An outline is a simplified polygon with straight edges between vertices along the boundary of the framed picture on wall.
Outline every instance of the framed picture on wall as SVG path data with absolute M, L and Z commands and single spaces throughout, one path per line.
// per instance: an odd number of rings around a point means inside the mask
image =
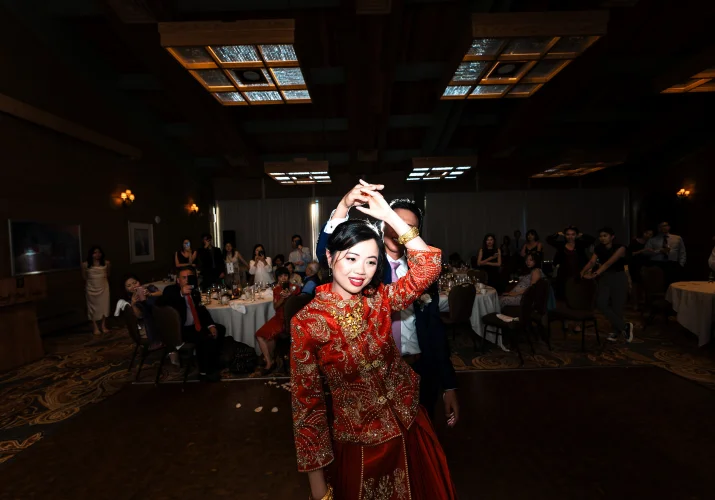
M 79 224 L 73 224 L 50 222 L 24 221 L 8 220 L 8 224 L 10 244 L 11 268 L 13 276 L 29 275 L 65 270 L 80 269 L 82 260 L 81 249 L 81 229 Z
M 136 263 L 151 262 L 155 260 L 154 249 L 153 225 L 147 223 L 129 222 L 129 235 L 130 257 L 130 263 Z

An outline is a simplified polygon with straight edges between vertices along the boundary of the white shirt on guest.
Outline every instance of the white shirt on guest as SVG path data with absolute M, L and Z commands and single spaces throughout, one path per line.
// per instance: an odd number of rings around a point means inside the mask
M 421 354 L 416 331 L 416 321 L 414 305 L 411 305 L 400 312 L 401 324 L 401 355 Z M 396 275 L 400 278 L 404 277 L 409 270 L 406 258 L 404 255 L 398 260 L 394 260 L 388 255 L 386 255 L 389 266 L 394 262 L 400 262 L 396 270 Z
M 262 261 L 257 262 L 254 260 L 249 261 L 249 273 L 255 276 L 254 282 L 274 283 L 275 279 L 272 272 L 272 262 L 270 257 L 266 257 L 266 261 L 265 265 Z

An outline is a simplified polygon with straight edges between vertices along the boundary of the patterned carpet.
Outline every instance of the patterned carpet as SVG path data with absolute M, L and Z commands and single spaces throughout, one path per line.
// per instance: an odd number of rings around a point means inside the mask
M 125 329 L 116 325 L 110 332 L 99 338 L 93 338 L 91 334 L 81 331 L 44 339 L 47 356 L 36 362 L 0 375 L 0 465 L 49 434 L 61 430 L 62 422 L 79 413 L 85 406 L 99 402 L 116 393 L 133 380 L 134 372 L 127 371 L 133 348 Z M 715 390 L 715 356 L 712 348 L 698 348 L 696 338 L 673 321 L 668 323 L 658 322 L 644 331 L 636 321 L 636 337 L 631 344 L 605 342 L 605 335 L 601 334 L 602 346 L 596 346 L 595 334 L 587 336 L 587 352 L 580 351 L 580 335 L 568 335 L 564 341 L 560 326 L 555 325 L 551 352 L 544 343 L 535 344 L 536 354 L 532 355 L 525 342 L 521 347 L 525 362 L 524 369 L 540 369 L 645 365 L 655 365 Z M 460 332 L 452 343 L 452 361 L 457 371 L 507 369 L 516 369 L 520 365 L 516 353 L 505 352 L 494 346 L 484 354 L 475 352 L 468 332 Z M 152 383 L 158 366 L 158 354 L 153 354 L 145 365 L 140 379 L 142 383 Z M 162 372 L 161 381 L 177 381 L 182 378 L 178 369 L 166 362 Z M 236 378 L 226 370 L 223 379 Z M 600 323 L 605 332 L 605 320 Z

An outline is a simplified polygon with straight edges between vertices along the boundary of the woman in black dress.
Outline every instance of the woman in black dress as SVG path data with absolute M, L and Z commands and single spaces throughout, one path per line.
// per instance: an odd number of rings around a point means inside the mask
M 501 251 L 496 245 L 496 238 L 494 234 L 489 233 L 484 238 L 482 247 L 479 251 L 477 259 L 477 263 L 480 269 L 487 272 L 488 276 L 488 284 L 493 287 L 499 292 L 501 292 L 500 268 L 502 264 Z
M 547 237 L 547 243 L 557 249 L 553 261 L 554 267 L 558 266 L 557 275 L 554 284 L 556 297 L 562 301 L 565 297 L 565 286 L 568 279 L 580 276 L 581 271 L 588 262 L 587 250 L 596 239 L 588 235 L 584 235 L 574 226 L 569 226 L 561 232 L 551 235 Z M 581 331 L 578 325 L 573 329 L 577 333 Z

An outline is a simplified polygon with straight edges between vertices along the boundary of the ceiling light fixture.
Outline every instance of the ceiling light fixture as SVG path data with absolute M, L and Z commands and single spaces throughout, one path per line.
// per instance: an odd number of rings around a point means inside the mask
M 540 173 L 530 176 L 533 178 L 545 178 L 568 177 L 578 177 L 590 174 L 622 163 L 620 160 L 615 162 L 604 162 L 564 163 L 551 168 L 547 169 Z
M 292 161 L 280 162 L 265 162 L 264 167 L 265 173 L 281 184 L 303 185 L 312 184 L 322 184 L 331 183 L 327 161 L 310 161 L 303 158 L 299 158 Z
M 472 42 L 442 95 L 441 100 L 457 100 L 507 97 L 511 98 L 528 97 L 532 95 L 602 36 L 606 34 L 608 11 L 581 11 L 577 12 L 509 13 L 472 14 Z
M 425 157 L 423 158 L 412 158 L 412 165 L 413 167 L 407 178 L 408 181 L 425 180 L 423 181 L 447 179 L 451 180 L 456 179 L 466 171 L 472 168 L 469 164 L 476 165 L 477 157 Z
M 208 91 L 224 106 L 308 103 L 312 102 L 294 47 L 294 20 L 262 20 L 258 21 L 214 22 L 181 22 L 159 23 L 161 45 Z

